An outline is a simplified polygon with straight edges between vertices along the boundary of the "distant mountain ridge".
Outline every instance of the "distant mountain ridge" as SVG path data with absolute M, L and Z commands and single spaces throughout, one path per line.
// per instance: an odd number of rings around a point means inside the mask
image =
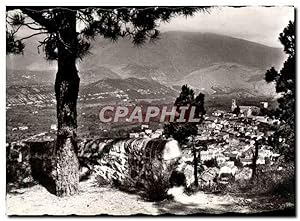
M 269 47 L 264 45 L 232 37 L 208 33 L 171 31 L 162 33 L 161 38 L 153 43 L 148 43 L 140 47 L 133 46 L 129 40 L 121 39 L 114 44 L 109 41 L 101 38 L 92 43 L 91 55 L 85 57 L 83 61 L 78 63 L 81 80 L 82 84 L 87 85 L 100 80 L 109 79 L 122 79 L 131 78 L 155 80 L 169 86 L 184 84 L 188 84 L 209 94 L 218 93 L 234 93 L 240 90 L 245 91 L 252 96 L 259 94 L 268 96 L 272 94 L 273 86 L 267 85 L 263 80 L 266 70 L 273 66 L 278 68 L 282 63 L 285 57 L 282 49 Z M 7 83 L 13 86 L 15 82 L 20 83 L 24 80 L 25 84 L 30 84 L 31 82 L 53 84 L 55 73 L 55 62 L 50 65 L 41 55 L 36 52 L 35 39 L 28 41 L 25 50 L 25 56 L 7 56 L 7 67 L 8 77 Z M 34 72 L 35 77 L 29 77 Z M 21 74 L 23 70 L 25 74 Z
M 156 73 L 156 79 L 158 73 L 162 73 L 167 82 L 171 80 L 178 80 L 192 72 L 200 69 L 208 67 L 216 63 L 236 63 L 247 67 L 265 70 L 273 66 L 279 66 L 285 58 L 282 49 L 269 47 L 264 45 L 244 40 L 216 34 L 191 32 L 167 32 L 162 34 L 161 38 L 154 43 L 150 43 L 146 44 L 141 47 L 136 47 L 126 40 L 120 40 L 115 43 L 110 43 L 106 40 L 100 39 L 94 42 L 91 56 L 87 57 L 80 65 L 83 71 L 86 67 L 104 66 L 110 68 L 121 75 L 126 72 L 127 76 L 129 71 L 134 75 L 138 69 L 142 74 L 140 75 L 144 76 L 144 72 L 150 69 Z

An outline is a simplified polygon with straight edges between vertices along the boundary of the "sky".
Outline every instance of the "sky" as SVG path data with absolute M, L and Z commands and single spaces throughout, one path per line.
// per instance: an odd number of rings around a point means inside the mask
M 274 47 L 281 47 L 281 44 L 278 39 L 279 35 L 287 25 L 290 20 L 294 20 L 294 7 L 245 7 L 241 8 L 225 7 L 219 7 L 217 8 L 212 8 L 209 13 L 199 13 L 190 18 L 178 17 L 172 19 L 169 23 L 161 24 L 160 29 L 162 32 L 169 31 L 183 31 L 204 32 L 208 32 L 225 35 L 252 41 Z
M 216 7 L 211 9 L 209 13 L 197 13 L 195 16 L 186 18 L 182 16 L 172 18 L 169 23 L 162 23 L 159 28 L 161 32 L 174 31 L 208 32 L 230 36 L 247 40 L 273 47 L 281 47 L 281 44 L 278 39 L 279 35 L 287 25 L 290 20 L 294 20 L 294 7 L 267 7 L 251 6 L 249 7 L 236 8 L 230 7 Z M 18 36 L 21 37 L 27 36 L 33 32 L 24 27 L 23 29 L 18 32 Z

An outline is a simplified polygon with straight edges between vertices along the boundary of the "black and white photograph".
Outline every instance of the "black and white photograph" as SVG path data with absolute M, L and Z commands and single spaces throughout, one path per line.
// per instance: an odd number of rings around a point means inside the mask
M 288 216 L 296 216 L 296 34 L 295 19 L 296 9 L 293 5 L 200 6 L 85 6 L 81 6 L 30 6 L 6 5 L 5 10 L 6 40 L 6 98 L 5 102 L 6 126 L 6 186 L 5 203 L 7 216 L 114 216 L 120 217 L 137 216 Z

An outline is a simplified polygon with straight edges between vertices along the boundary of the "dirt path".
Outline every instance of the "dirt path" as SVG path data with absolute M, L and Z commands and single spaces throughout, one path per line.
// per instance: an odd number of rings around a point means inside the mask
M 17 194 L 7 194 L 7 215 L 41 215 L 45 214 L 52 215 L 71 215 L 69 214 L 86 215 L 106 214 L 115 215 L 129 215 L 137 213 L 153 214 L 157 214 L 158 210 L 149 202 L 141 201 L 138 196 L 129 194 L 116 190 L 116 189 L 96 187 L 90 183 L 84 182 L 80 184 L 80 193 L 76 196 L 61 198 L 55 196 L 51 194 L 43 187 L 39 185 L 24 189 L 19 189 Z
M 207 194 L 199 192 L 191 196 L 182 193 L 182 189 L 178 187 L 169 191 L 175 196 L 173 201 L 166 201 L 159 203 L 147 202 L 136 195 L 123 192 L 112 188 L 96 187 L 90 182 L 82 182 L 80 185 L 80 193 L 75 196 L 64 198 L 57 197 L 51 194 L 43 187 L 38 185 L 28 188 L 15 190 L 14 193 L 8 193 L 6 198 L 7 204 L 7 215 L 69 215 L 73 214 L 80 215 L 98 215 L 102 214 L 117 215 L 127 215 L 140 214 L 157 215 L 166 213 L 177 214 L 206 213 L 216 213 L 237 212 L 241 213 L 256 212 L 251 209 L 251 201 L 246 199 L 224 195 Z

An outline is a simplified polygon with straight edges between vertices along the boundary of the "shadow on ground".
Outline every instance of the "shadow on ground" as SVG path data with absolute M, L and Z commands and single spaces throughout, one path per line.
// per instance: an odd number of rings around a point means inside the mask
M 288 208 L 280 210 L 260 211 L 254 210 L 251 212 L 231 212 L 234 205 L 230 204 L 222 204 L 222 209 L 210 209 L 199 206 L 199 204 L 195 203 L 185 203 L 174 201 L 166 201 L 154 204 L 158 210 L 160 214 L 170 216 L 180 215 L 189 216 L 255 216 L 253 217 L 267 216 L 271 217 L 276 216 L 287 216 L 292 217 L 296 215 L 296 211 L 295 208 Z

